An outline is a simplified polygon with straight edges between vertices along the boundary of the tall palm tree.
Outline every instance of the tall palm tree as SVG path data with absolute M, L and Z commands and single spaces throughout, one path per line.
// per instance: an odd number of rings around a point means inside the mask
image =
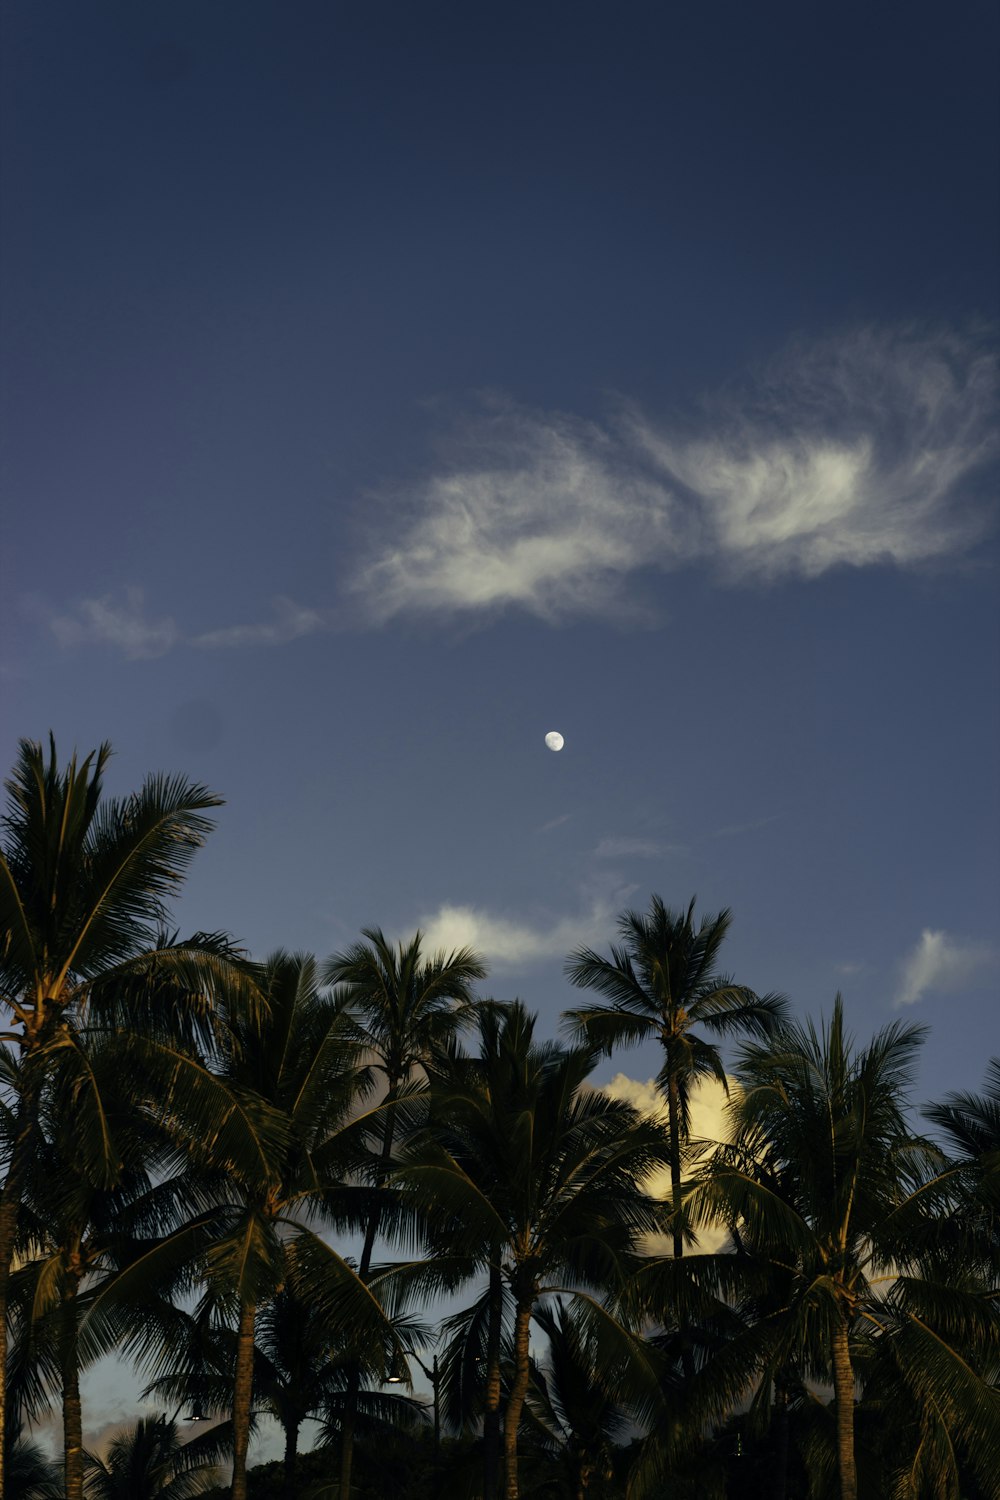
M 568 1049 L 533 1042 L 534 1018 L 516 1003 L 502 1011 L 498 1074 L 487 1094 L 475 1080 L 464 1088 L 457 1082 L 435 1108 L 434 1129 L 405 1148 L 397 1180 L 429 1219 L 432 1215 L 441 1238 L 465 1239 L 469 1255 L 482 1263 L 496 1253 L 514 1305 L 513 1369 L 504 1414 L 504 1492 L 507 1500 L 518 1498 L 518 1430 L 530 1378 L 529 1327 L 536 1305 L 546 1295 L 560 1292 L 575 1299 L 596 1335 L 620 1354 L 629 1337 L 591 1294 L 621 1285 L 642 1236 L 657 1224 L 657 1207 L 640 1186 L 651 1171 L 668 1159 L 667 1139 L 659 1126 L 586 1084 L 597 1057 L 591 1048 Z
M 372 1128 L 371 1112 L 363 1107 L 371 1082 L 360 1062 L 356 1027 L 349 1015 L 318 987 L 315 960 L 278 952 L 263 965 L 262 988 L 268 1004 L 231 1019 L 230 1042 L 215 1058 L 216 1073 L 249 1119 L 258 1123 L 263 1147 L 255 1161 L 245 1166 L 219 1154 L 216 1140 L 177 1132 L 191 1160 L 186 1191 L 193 1212 L 175 1233 L 136 1259 L 92 1309 L 111 1322 L 117 1304 L 133 1306 L 143 1286 L 159 1286 L 161 1293 L 202 1291 L 194 1323 L 228 1330 L 232 1346 L 233 1500 L 245 1500 L 247 1456 L 254 1399 L 255 1338 L 259 1315 L 286 1285 L 312 1303 L 316 1319 L 328 1318 L 332 1340 L 355 1334 L 370 1346 L 372 1361 L 381 1368 L 396 1336 L 377 1299 L 352 1268 L 317 1231 L 325 1225 L 355 1227 L 362 1216 L 351 1183 L 367 1160 L 366 1139 Z M 154 1321 L 150 1337 L 140 1342 L 143 1353 L 160 1344 L 152 1374 L 183 1373 L 192 1358 L 191 1319 L 175 1315 L 176 1338 L 170 1337 L 169 1323 Z M 197 1348 L 193 1356 L 200 1370 L 204 1350 Z
M 471 949 L 465 948 L 424 959 L 420 931 L 407 942 L 391 943 L 378 927 L 362 930 L 363 941 L 331 957 L 323 968 L 323 982 L 335 986 L 339 1001 L 357 1018 L 374 1071 L 385 1080 L 384 1109 L 377 1132 L 377 1158 L 374 1178 L 376 1189 L 382 1189 L 389 1172 L 397 1129 L 399 1097 L 436 1049 L 443 1046 L 467 1020 L 474 1001 L 473 983 L 486 975 L 485 965 Z M 354 1421 L 350 1398 L 343 1414 L 340 1500 L 350 1500 Z M 361 1279 L 367 1278 L 383 1212 L 383 1198 L 377 1197 L 366 1222 L 359 1266 Z
M 943 1337 L 971 1319 L 1000 1333 L 996 1314 L 985 1301 L 958 1295 L 945 1302 L 940 1288 L 921 1287 L 920 1263 L 927 1241 L 922 1222 L 948 1174 L 931 1143 L 913 1133 L 906 1116 L 906 1093 L 923 1028 L 895 1024 L 880 1031 L 866 1048 L 855 1048 L 846 1030 L 839 996 L 828 1025 L 784 1026 L 769 1045 L 743 1044 L 737 1069 L 741 1091 L 731 1104 L 733 1143 L 720 1147 L 694 1186 L 688 1206 L 696 1223 L 719 1218 L 733 1229 L 759 1269 L 770 1261 L 786 1287 L 783 1303 L 757 1331 L 759 1368 L 772 1372 L 795 1365 L 816 1378 L 833 1381 L 840 1500 L 855 1500 L 858 1494 L 854 1430 L 858 1359 L 869 1359 L 872 1344 L 890 1358 L 914 1405 L 947 1411 L 958 1437 L 978 1442 L 982 1459 L 1000 1469 L 1000 1398 Z M 738 1286 L 740 1256 L 698 1257 L 703 1275 L 732 1290 Z
M 86 1050 L 85 1063 L 103 1109 L 102 1121 L 108 1144 L 118 1161 L 118 1175 L 112 1187 L 95 1184 L 86 1173 L 85 1154 L 78 1149 L 81 1122 L 76 1090 L 76 1067 L 58 1070 L 42 1098 L 34 1171 L 26 1184 L 21 1211 L 20 1266 L 12 1281 L 16 1303 L 13 1389 L 7 1391 L 18 1407 L 34 1415 L 39 1404 L 57 1391 L 63 1408 L 64 1500 L 83 1500 L 84 1462 L 80 1373 L 96 1350 L 80 1337 L 80 1324 L 88 1301 L 119 1268 L 138 1225 L 165 1227 L 155 1208 L 161 1194 L 153 1179 L 167 1159 L 167 1141 L 152 1119 L 138 1107 L 124 1049 L 108 1038 Z
M 569 956 L 566 974 L 576 987 L 598 991 L 610 1003 L 580 1007 L 567 1012 L 565 1019 L 575 1035 L 610 1052 L 614 1047 L 652 1040 L 660 1043 L 664 1059 L 656 1080 L 666 1100 L 669 1127 L 674 1256 L 682 1256 L 681 1202 L 684 1146 L 689 1133 L 691 1088 L 700 1078 L 713 1077 L 727 1090 L 727 1076 L 718 1045 L 699 1033 L 704 1032 L 718 1038 L 748 1035 L 763 1037 L 771 1033 L 785 1013 L 785 1000 L 776 994 L 760 995 L 719 972 L 718 955 L 732 919 L 728 909 L 703 917 L 697 931 L 694 926 L 694 898 L 685 913 L 674 913 L 654 894 L 648 913 L 627 910 L 617 920 L 621 944 L 611 946 L 609 958 L 583 946 Z
M 111 752 L 107 743 L 78 763 L 76 755 L 61 769 L 52 739 L 47 759 L 40 745 L 24 740 L 10 780 L 0 856 L 0 1041 L 20 1057 L 6 1176 L 0 1206 L 0 1477 L 3 1471 L 8 1283 L 22 1199 L 38 1145 L 39 1113 L 47 1078 L 71 1045 L 74 1031 L 96 1013 L 119 1026 L 133 1022 L 146 1028 L 163 1013 L 162 996 L 169 989 L 171 1027 L 183 1012 L 194 1030 L 206 1024 L 215 998 L 249 982 L 228 939 L 200 933 L 183 942 L 167 936 L 167 899 L 177 892 L 189 861 L 212 826 L 207 814 L 221 799 L 180 777 L 151 776 L 139 791 L 121 800 L 103 798 L 103 778 Z M 89 1132 L 107 1182 L 114 1181 L 118 1163 L 104 1152 L 100 1129 Z M 83 1069 L 79 1079 L 80 1096 L 99 1118 L 100 1104 Z M 172 1082 L 173 1099 L 179 1104 L 190 1082 L 180 1066 Z

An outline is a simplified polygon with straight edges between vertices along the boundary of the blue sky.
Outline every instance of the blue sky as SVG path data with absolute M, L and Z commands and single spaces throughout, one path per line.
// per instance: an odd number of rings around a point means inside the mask
M 931 1025 L 920 1093 L 978 1086 L 997 1037 L 998 796 L 996 15 L 990 6 L 837 7 L 637 4 L 36 4 L 13 0 L 2 24 L 3 352 L 2 758 L 52 728 L 64 750 L 112 739 L 118 790 L 161 768 L 188 772 L 228 799 L 177 912 L 184 926 L 228 927 L 259 955 L 278 944 L 330 954 L 368 925 L 483 947 L 496 995 L 521 994 L 553 1034 L 569 997 L 561 960 L 577 942 L 607 943 L 618 911 L 650 897 L 735 911 L 727 958 L 738 977 L 815 1015 L 840 988 L 859 1036 L 903 1013 Z M 611 1063 L 644 1080 L 655 1060 L 636 1052 Z

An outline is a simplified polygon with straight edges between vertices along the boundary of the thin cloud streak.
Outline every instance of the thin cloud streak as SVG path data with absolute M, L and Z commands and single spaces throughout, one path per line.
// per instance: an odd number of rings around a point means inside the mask
M 73 613 L 57 614 L 47 622 L 58 644 L 63 647 L 105 646 L 118 649 L 128 660 L 146 660 L 161 657 L 176 647 L 184 645 L 209 650 L 280 645 L 331 627 L 327 615 L 281 596 L 273 600 L 274 617 L 272 621 L 226 627 L 186 637 L 172 616 L 155 619 L 147 618 L 144 591 L 139 586 L 128 586 L 119 595 L 109 594 L 96 599 L 83 599 Z
M 835 566 L 912 565 L 958 556 L 986 533 L 986 509 L 967 493 L 968 477 L 995 455 L 996 357 L 972 337 L 866 330 L 811 346 L 799 345 L 765 368 L 740 396 L 729 394 L 706 405 L 695 427 L 658 423 L 629 406 L 603 424 L 521 407 L 495 396 L 452 434 L 441 469 L 407 494 L 392 497 L 396 522 L 387 548 L 384 528 L 349 586 L 372 624 L 410 613 L 493 613 L 514 606 L 551 623 L 585 615 L 637 620 L 649 617 L 629 578 L 647 568 L 665 572 L 696 563 L 710 566 L 722 582 L 767 582 L 785 576 L 813 578 Z

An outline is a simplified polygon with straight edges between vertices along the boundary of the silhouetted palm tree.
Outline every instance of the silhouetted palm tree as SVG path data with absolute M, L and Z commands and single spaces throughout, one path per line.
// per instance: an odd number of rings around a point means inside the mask
M 3 1457 L 4 1395 L 8 1286 L 21 1202 L 37 1146 L 42 1095 L 53 1067 L 74 1064 L 73 1034 L 84 1023 L 145 1030 L 164 1020 L 163 993 L 170 991 L 168 1030 L 206 1027 L 214 998 L 248 982 L 228 939 L 201 933 L 182 943 L 166 935 L 167 899 L 177 891 L 188 863 L 212 826 L 206 813 L 221 801 L 204 788 L 176 777 L 150 776 L 140 791 L 122 800 L 103 799 L 103 777 L 111 751 L 108 745 L 60 770 L 53 741 L 46 761 L 41 745 L 24 740 L 10 780 L 0 855 L 0 1002 L 6 1027 L 1 1040 L 19 1056 L 7 1170 L 0 1207 L 0 1465 Z M 98 1128 L 82 1136 L 95 1152 L 87 1168 L 110 1185 L 118 1171 Z M 190 1080 L 180 1059 L 170 1084 L 173 1106 L 187 1108 Z M 99 1117 L 100 1104 L 81 1061 L 77 1081 L 79 1101 Z M 214 1100 L 202 1098 L 200 1118 L 205 1125 Z
M 737 1233 L 757 1272 L 770 1261 L 785 1285 L 783 1301 L 756 1330 L 758 1370 L 774 1373 L 790 1365 L 834 1384 L 837 1463 L 841 1500 L 857 1500 L 854 1421 L 857 1376 L 877 1357 L 889 1359 L 913 1409 L 946 1411 L 953 1438 L 978 1447 L 978 1459 L 1000 1473 L 1000 1398 L 947 1340 L 976 1318 L 982 1330 L 992 1320 L 995 1348 L 1000 1322 L 989 1303 L 926 1281 L 924 1218 L 943 1180 L 940 1153 L 910 1129 L 906 1116 L 906 1090 L 923 1028 L 895 1024 L 880 1031 L 867 1047 L 856 1050 L 846 1033 L 839 996 L 828 1026 L 785 1026 L 769 1045 L 744 1044 L 736 1072 L 742 1089 L 731 1105 L 733 1144 L 720 1147 L 693 1190 L 688 1206 L 697 1222 L 720 1218 Z M 720 1286 L 737 1287 L 740 1256 L 695 1257 L 706 1280 L 714 1269 Z
M 377 1158 L 374 1179 L 377 1190 L 384 1186 L 389 1170 L 396 1137 L 399 1096 L 436 1049 L 442 1047 L 467 1020 L 474 1001 L 473 984 L 487 973 L 481 959 L 469 948 L 423 958 L 421 933 L 417 932 L 411 940 L 393 945 L 378 928 L 363 929 L 363 941 L 329 959 L 323 969 L 324 982 L 335 986 L 339 1001 L 357 1018 L 374 1070 L 385 1079 L 385 1109 L 377 1131 Z M 350 1479 L 353 1443 L 353 1412 L 349 1398 L 343 1414 L 341 1500 L 350 1500 Z M 382 1201 L 378 1196 L 366 1222 L 359 1269 L 362 1280 L 369 1275 L 374 1245 L 382 1219 Z
M 534 1020 L 516 1003 L 502 1011 L 498 1065 L 488 1093 L 475 1080 L 450 1086 L 448 1098 L 434 1104 L 434 1129 L 404 1151 L 398 1181 L 447 1240 L 449 1228 L 456 1244 L 464 1236 L 469 1257 L 484 1260 L 498 1252 L 514 1306 L 513 1369 L 504 1415 L 505 1491 L 508 1500 L 518 1499 L 518 1429 L 529 1380 L 529 1325 L 538 1300 L 550 1292 L 564 1293 L 577 1301 L 596 1338 L 613 1344 L 619 1356 L 629 1337 L 591 1294 L 620 1286 L 630 1268 L 640 1237 L 656 1227 L 658 1206 L 640 1187 L 651 1170 L 668 1159 L 667 1136 L 653 1121 L 642 1120 L 632 1108 L 586 1085 L 597 1056 L 590 1048 L 567 1049 L 533 1042 Z
M 565 1015 L 574 1034 L 609 1053 L 614 1047 L 652 1040 L 660 1043 L 664 1059 L 656 1080 L 666 1100 L 671 1143 L 670 1167 L 674 1216 L 673 1244 L 675 1257 L 684 1253 L 680 1214 L 684 1146 L 689 1133 L 691 1088 L 700 1078 L 713 1077 L 727 1090 L 726 1072 L 718 1046 L 698 1033 L 705 1032 L 717 1037 L 768 1036 L 786 1012 L 783 998 L 774 994 L 760 995 L 719 972 L 718 955 L 732 919 L 728 909 L 703 918 L 697 931 L 693 924 L 695 900 L 684 913 L 671 912 L 655 894 L 648 912 L 625 911 L 617 921 L 621 944 L 612 946 L 607 958 L 588 948 L 577 949 L 567 960 L 566 974 L 575 986 L 596 991 L 611 1003 L 574 1008 Z
M 227 1457 L 231 1436 L 229 1431 L 198 1434 L 186 1442 L 181 1441 L 176 1421 L 163 1415 L 141 1419 L 112 1438 L 104 1459 L 89 1451 L 85 1455 L 87 1500 L 191 1500 L 219 1483 L 218 1464 Z

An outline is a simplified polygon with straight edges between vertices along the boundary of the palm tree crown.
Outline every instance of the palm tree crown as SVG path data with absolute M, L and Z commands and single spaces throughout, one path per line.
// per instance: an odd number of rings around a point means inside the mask
M 657 1039 L 664 1055 L 657 1081 L 666 1098 L 671 1142 L 670 1164 L 674 1215 L 674 1255 L 683 1254 L 683 1238 L 679 1225 L 683 1149 L 689 1133 L 691 1088 L 700 1077 L 713 1077 L 728 1090 L 726 1073 L 718 1047 L 697 1033 L 701 1028 L 720 1037 L 747 1034 L 766 1037 L 786 1011 L 783 998 L 773 994 L 759 995 L 718 972 L 718 954 L 732 919 L 728 910 L 705 916 L 695 930 L 693 898 L 686 913 L 674 913 L 654 894 L 648 913 L 627 910 L 619 919 L 620 945 L 612 945 L 608 959 L 589 948 L 580 948 L 567 960 L 566 973 L 574 985 L 599 992 L 610 1004 L 585 1006 L 569 1011 L 565 1017 L 573 1033 L 609 1052 L 618 1045 Z

